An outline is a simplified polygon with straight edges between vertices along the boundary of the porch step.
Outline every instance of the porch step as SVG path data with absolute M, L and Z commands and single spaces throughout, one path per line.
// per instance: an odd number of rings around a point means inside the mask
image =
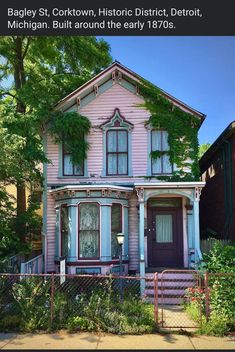
M 162 272 L 164 273 L 158 273 L 158 279 L 157 283 L 158 291 L 157 289 L 158 299 L 158 304 L 175 305 L 182 304 L 185 299 L 186 289 L 189 288 L 195 287 L 197 281 L 194 276 L 192 272 L 186 273 L 187 272 L 180 273 L 182 272 Z M 154 303 L 154 274 L 146 274 L 147 278 L 153 280 L 146 280 L 146 284 L 145 295 L 147 300 Z
M 180 297 L 164 297 L 163 300 L 160 296 L 158 299 L 158 304 L 161 305 L 161 304 L 168 305 L 179 305 L 183 303 L 183 299 Z M 146 301 L 152 303 L 154 303 L 154 297 L 146 297 Z

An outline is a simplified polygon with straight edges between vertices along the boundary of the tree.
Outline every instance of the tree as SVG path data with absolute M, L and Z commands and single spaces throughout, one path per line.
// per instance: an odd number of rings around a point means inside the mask
M 1 125 L 6 134 L 19 138 L 21 145 L 13 143 L 16 150 L 14 156 L 5 170 L 3 166 L 0 182 L 10 182 L 15 184 L 17 188 L 17 217 L 21 217 L 26 210 L 26 204 L 25 183 L 34 181 L 41 183 L 42 179 L 38 164 L 47 161 L 42 149 L 42 131 L 50 121 L 55 103 L 96 74 L 111 62 L 109 45 L 102 39 L 98 40 L 94 37 L 71 37 L 67 36 L 55 37 L 46 37 L 14 36 L 12 37 L 0 37 L 0 113 Z M 25 235 L 25 227 L 23 223 L 18 228 L 18 232 L 23 242 Z
M 209 143 L 203 143 L 205 144 L 201 144 L 199 147 L 199 155 L 198 158 L 199 156 L 199 160 L 210 147 L 212 145 Z

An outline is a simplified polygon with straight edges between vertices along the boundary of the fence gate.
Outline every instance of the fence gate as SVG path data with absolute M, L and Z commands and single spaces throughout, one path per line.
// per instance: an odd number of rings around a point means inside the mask
M 201 326 L 201 322 L 203 298 L 203 292 L 201 282 L 201 278 L 199 272 L 194 270 L 166 270 L 161 273 L 155 273 L 155 285 L 154 283 L 155 290 L 155 317 L 157 317 L 158 323 L 162 328 L 197 328 Z

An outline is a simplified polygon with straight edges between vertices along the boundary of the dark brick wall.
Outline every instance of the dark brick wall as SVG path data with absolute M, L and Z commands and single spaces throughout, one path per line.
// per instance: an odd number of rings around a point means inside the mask
M 235 134 L 233 134 L 227 141 L 222 143 L 218 150 L 214 153 L 210 160 L 201 165 L 201 170 L 203 181 L 206 181 L 206 185 L 201 194 L 200 207 L 200 219 L 201 237 L 207 237 L 206 232 L 209 228 L 217 233 L 218 238 L 230 239 L 235 241 L 235 222 L 233 218 L 234 216 L 235 202 Z M 231 160 L 232 166 L 232 179 L 231 181 L 229 159 Z M 229 142 L 231 146 L 231 157 L 230 159 L 228 143 Z M 230 194 L 232 194 L 232 198 L 230 198 Z

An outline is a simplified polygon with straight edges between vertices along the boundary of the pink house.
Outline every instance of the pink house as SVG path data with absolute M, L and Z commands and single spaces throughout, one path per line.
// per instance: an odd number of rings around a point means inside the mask
M 56 108 L 66 111 L 76 111 L 90 119 L 92 126 L 90 133 L 86 137 L 90 146 L 87 157 L 83 165 L 71 165 L 71 155 L 64 150 L 62 145 L 55 144 L 48 133 L 44 137 L 44 145 L 47 156 L 53 163 L 44 165 L 45 184 L 43 236 L 44 272 L 59 272 L 59 259 L 66 255 L 67 271 L 72 274 L 84 272 L 105 274 L 119 270 L 118 248 L 116 234 L 122 232 L 124 235 L 123 260 L 125 271 L 133 270 L 142 275 L 157 268 L 187 268 L 196 266 L 201 257 L 199 235 L 199 198 L 204 182 L 168 182 L 157 179 L 159 175 L 172 175 L 176 166 L 171 164 L 169 158 L 165 155 L 153 160 L 150 152 L 157 150 L 168 150 L 168 131 L 151 129 L 146 123 L 150 116 L 149 112 L 138 105 L 144 102 L 138 91 L 139 76 L 118 62 L 114 63 L 92 79 L 59 102 Z M 168 99 L 181 109 L 196 116 L 203 122 L 204 115 L 164 92 L 163 93 Z M 184 171 L 190 173 L 191 169 L 187 162 Z

